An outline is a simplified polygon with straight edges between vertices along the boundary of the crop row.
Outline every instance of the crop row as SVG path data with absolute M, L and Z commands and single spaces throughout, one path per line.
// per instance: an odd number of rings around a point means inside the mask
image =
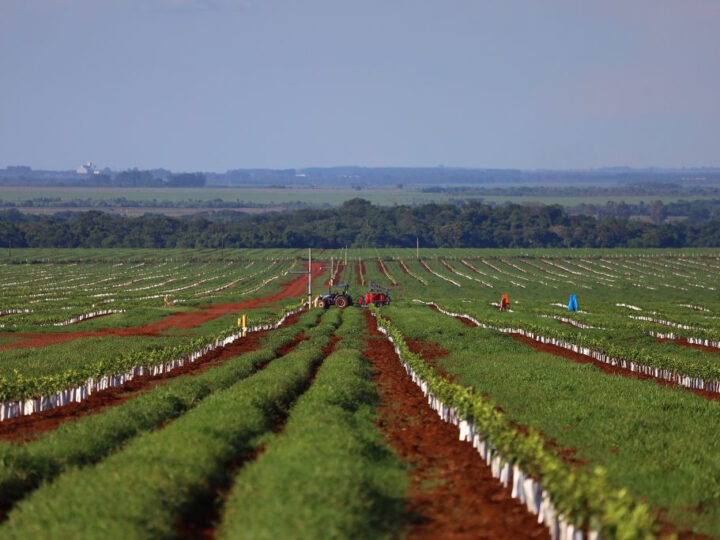
M 292 341 L 295 336 L 307 331 L 315 325 L 316 314 L 310 312 L 302 314 L 296 324 L 276 330 L 269 334 L 262 349 L 231 358 L 221 365 L 192 377 L 179 377 L 143 393 L 129 401 L 64 424 L 34 441 L 21 445 L 4 443 L 0 445 L 0 462 L 4 463 L 0 470 L 0 508 L 8 508 L 28 492 L 43 482 L 48 482 L 68 468 L 97 462 L 124 442 L 165 422 L 177 417 L 198 404 L 212 392 L 227 388 L 236 382 L 249 376 L 262 364 L 276 358 L 278 349 Z
M 86 399 L 95 392 L 122 385 L 136 377 L 146 375 L 156 376 L 168 372 L 189 362 L 193 362 L 214 349 L 225 345 L 240 338 L 248 331 L 266 330 L 280 326 L 286 318 L 298 310 L 284 314 L 278 321 L 245 329 L 232 328 L 219 332 L 216 336 L 196 338 L 181 346 L 168 346 L 155 349 L 149 352 L 133 353 L 86 363 L 79 369 L 72 369 L 60 374 L 28 378 L 17 372 L 13 378 L 0 377 L 0 421 L 32 414 Z
M 243 268 L 235 268 L 224 265 L 216 270 L 200 273 L 200 265 L 179 267 L 168 273 L 150 275 L 143 279 L 131 274 L 134 279 L 123 276 L 101 279 L 95 279 L 113 271 L 107 267 L 94 269 L 99 273 L 82 277 L 86 283 L 72 283 L 78 278 L 65 280 L 62 271 L 51 277 L 54 283 L 60 282 L 64 284 L 41 287 L 29 285 L 23 286 L 13 282 L 0 287 L 0 307 L 5 312 L 19 313 L 32 303 L 35 311 L 51 311 L 46 316 L 49 320 L 39 322 L 58 322 L 51 319 L 53 310 L 57 310 L 58 303 L 63 303 L 62 307 L 71 305 L 88 307 L 106 303 L 135 305 L 139 302 L 168 296 L 172 296 L 176 300 L 192 302 L 198 296 L 213 296 L 228 290 L 243 282 L 252 282 L 260 276 L 260 282 L 272 272 L 281 274 L 292 265 L 287 261 L 278 268 L 275 261 L 261 265 L 261 269 L 249 274 L 247 269 L 256 263 L 252 262 Z M 12 317 L 14 322 L 19 323 L 32 324 L 35 320 Z M 192 291 L 202 285 L 211 283 L 216 286 L 206 290 Z M 176 298 L 181 291 L 187 291 L 187 295 Z M 147 283 L 138 287 L 132 286 L 139 283 Z
M 421 300 L 415 300 L 435 307 L 447 315 L 467 318 L 478 326 L 489 328 L 505 333 L 517 333 L 542 343 L 546 343 L 584 355 L 601 362 L 684 386 L 688 388 L 716 392 L 720 392 L 720 365 L 700 359 L 693 361 L 687 358 L 668 354 L 662 355 L 646 350 L 642 347 L 630 347 L 605 336 L 589 336 L 578 331 L 574 333 L 542 326 L 526 324 L 522 327 L 508 326 L 506 322 L 483 322 L 471 314 L 453 312 L 439 306 L 434 302 L 425 302 Z
M 377 538 L 396 530 L 403 522 L 403 498 L 406 482 L 404 469 L 385 446 L 377 431 L 373 413 L 378 395 L 370 379 L 369 365 L 360 352 L 364 346 L 364 321 L 360 310 L 344 310 L 342 325 L 335 335 L 341 338 L 332 354 L 325 359 L 311 387 L 296 403 L 281 434 L 268 442 L 257 460 L 245 466 L 237 476 L 224 508 L 219 538 Z
M 0 530 L 3 538 L 24 538 L 36 536 L 70 537 L 167 537 L 176 535 L 178 523 L 194 506 L 211 497 L 214 487 L 223 484 L 228 474 L 228 466 L 233 459 L 241 459 L 257 445 L 257 437 L 271 431 L 276 424 L 276 418 L 284 412 L 308 384 L 314 368 L 323 358 L 323 350 L 339 321 L 339 312 L 330 312 L 320 325 L 309 331 L 309 339 L 287 354 L 273 361 L 263 370 L 224 389 L 213 392 L 195 407 L 160 429 L 136 437 L 120 450 L 94 466 L 68 470 L 53 482 L 40 487 L 13 509 Z
M 484 460 L 492 467 L 493 474 L 505 484 L 513 486 L 513 495 L 518 498 L 548 526 L 554 538 L 578 538 L 585 530 L 591 537 L 644 538 L 652 535 L 654 527 L 647 505 L 636 501 L 624 490 L 613 489 L 607 482 L 605 472 L 599 467 L 590 471 L 571 467 L 559 456 L 547 447 L 539 431 L 530 425 L 523 434 L 514 426 L 508 417 L 481 394 L 468 387 L 451 382 L 439 374 L 419 356 L 411 351 L 401 331 L 385 317 L 375 313 L 379 329 L 391 338 L 407 372 L 428 398 L 429 403 L 443 419 L 458 426 L 461 439 L 470 441 Z

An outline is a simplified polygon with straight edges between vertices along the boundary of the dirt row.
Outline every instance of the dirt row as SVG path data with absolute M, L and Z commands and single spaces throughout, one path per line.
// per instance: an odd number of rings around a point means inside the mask
M 511 490 L 504 487 L 495 479 L 470 443 L 458 440 L 458 428 L 445 422 L 429 407 L 423 394 L 406 374 L 390 342 L 377 330 L 374 318 L 366 311 L 367 345 L 364 355 L 371 360 L 374 380 L 380 394 L 379 427 L 400 458 L 412 465 L 406 510 L 410 519 L 406 538 L 549 538 L 547 529 L 517 501 L 511 497 Z M 434 350 L 435 355 L 443 352 Z
M 511 333 L 510 336 L 514 339 L 531 347 L 540 352 L 544 352 L 568 359 L 580 364 L 592 364 L 599 369 L 608 374 L 641 380 L 649 380 L 659 385 L 670 388 L 679 388 L 692 393 L 709 400 L 720 401 L 720 393 L 688 388 L 682 385 L 640 373 L 631 371 L 630 369 L 610 365 L 585 355 L 578 353 L 550 344 L 544 344 L 517 333 Z
M 660 343 L 671 342 L 683 347 L 701 350 L 707 352 L 716 354 L 720 353 L 720 349 L 713 347 L 699 344 L 691 343 L 685 338 L 678 337 L 680 338 L 667 339 L 669 338 L 655 338 Z
M 428 265 L 423 261 L 419 261 L 420 266 L 430 275 L 432 275 L 435 277 Z
M 336 262 L 336 269 L 335 278 L 333 281 L 332 285 L 338 285 L 339 282 L 340 284 L 340 277 L 345 268 L 345 266 L 342 262 L 338 262 L 337 264 Z
M 241 302 L 204 305 L 197 311 L 172 314 L 158 321 L 135 327 L 119 328 L 104 328 L 93 331 L 87 331 L 60 333 L 4 333 L 0 336 L 19 337 L 24 338 L 23 340 L 1 345 L 0 350 L 13 348 L 42 347 L 69 342 L 81 338 L 113 336 L 130 337 L 138 336 L 153 337 L 166 337 L 161 333 L 170 330 L 187 330 L 195 328 L 224 315 L 261 307 L 289 298 L 300 297 L 307 291 L 307 278 L 304 274 L 285 284 L 277 293 L 267 297 L 249 299 Z M 313 263 L 312 272 L 315 277 L 322 275 L 328 269 L 321 263 Z
M 377 269 L 380 274 L 386 276 L 386 278 L 390 281 L 393 286 L 397 286 L 397 282 L 387 273 L 386 274 L 386 269 L 382 268 L 384 263 L 382 263 L 379 258 L 376 264 Z
M 367 275 L 366 274 L 365 264 L 361 261 L 359 261 L 356 265 L 356 281 L 358 285 L 364 285 L 363 280 L 363 276 Z

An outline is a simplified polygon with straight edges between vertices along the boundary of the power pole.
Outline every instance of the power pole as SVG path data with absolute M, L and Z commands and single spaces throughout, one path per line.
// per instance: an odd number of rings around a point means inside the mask
M 328 282 L 328 286 L 332 286 L 334 282 L 333 278 L 334 274 L 334 256 L 331 256 L 331 260 L 330 275 Z
M 345 247 L 345 251 L 344 264 L 347 268 L 347 244 Z
M 309 310 L 312 306 L 312 257 L 311 248 L 308 248 L 308 304 Z
M 416 237 L 416 259 L 419 259 L 419 237 Z

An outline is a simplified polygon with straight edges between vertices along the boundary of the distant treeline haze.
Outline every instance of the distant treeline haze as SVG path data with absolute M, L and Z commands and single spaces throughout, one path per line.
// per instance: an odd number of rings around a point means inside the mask
M 121 217 L 94 211 L 43 216 L 30 215 L 11 210 L 0 213 L 0 245 L 18 247 L 49 247 L 204 248 L 212 247 L 293 248 L 310 246 L 332 248 L 345 247 L 414 247 L 417 237 L 424 247 L 705 247 L 720 246 L 720 221 L 712 220 L 701 225 L 688 222 L 670 223 L 645 223 L 610 217 L 599 219 L 582 215 L 568 215 L 559 205 L 541 206 L 508 205 L 495 207 L 475 202 L 462 205 L 434 204 L 412 207 L 407 206 L 385 207 L 374 206 L 363 199 L 354 199 L 335 209 L 303 209 L 291 212 L 250 215 L 227 212 L 179 218 L 147 215 L 135 218 Z

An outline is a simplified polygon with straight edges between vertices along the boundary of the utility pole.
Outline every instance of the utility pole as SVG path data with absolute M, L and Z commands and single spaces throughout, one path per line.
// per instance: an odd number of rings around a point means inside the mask
M 419 259 L 419 237 L 416 237 L 416 259 Z
M 347 268 L 347 244 L 345 247 L 345 251 L 344 264 Z
M 307 269 L 308 276 L 308 304 L 309 308 L 312 307 L 312 257 L 311 248 L 308 248 L 308 271 Z
M 334 282 L 333 278 L 334 276 L 334 256 L 331 256 L 331 260 L 330 275 L 328 282 L 328 286 L 332 286 Z

